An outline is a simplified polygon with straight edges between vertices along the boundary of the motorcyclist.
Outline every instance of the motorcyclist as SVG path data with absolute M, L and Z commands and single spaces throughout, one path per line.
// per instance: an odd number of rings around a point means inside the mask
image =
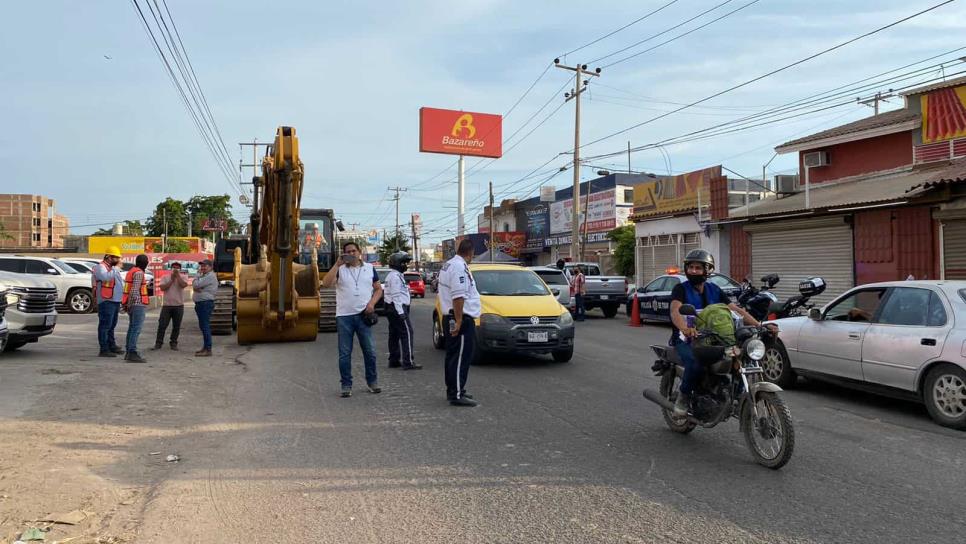
M 698 330 L 688 326 L 687 318 L 680 313 L 680 309 L 683 304 L 691 304 L 698 310 L 717 303 L 727 304 L 731 310 L 741 316 L 745 324 L 758 326 L 759 322 L 744 310 L 732 302 L 726 294 L 716 285 L 707 281 L 715 267 L 714 256 L 705 249 L 696 249 L 689 252 L 684 259 L 684 269 L 687 280 L 674 287 L 671 297 L 670 314 L 674 328 L 670 343 L 675 349 L 684 365 L 684 372 L 673 412 L 674 417 L 681 418 L 686 416 L 690 405 L 691 396 L 698 381 L 704 370 L 694 355 L 691 344 L 682 340 L 678 332 L 690 339 L 698 336 Z

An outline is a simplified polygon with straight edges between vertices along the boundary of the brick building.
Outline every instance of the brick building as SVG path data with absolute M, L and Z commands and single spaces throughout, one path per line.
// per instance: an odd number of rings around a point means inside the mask
M 64 248 L 64 237 L 69 234 L 69 221 L 65 216 L 55 213 L 55 203 L 53 199 L 40 195 L 18 194 L 0 194 L 0 222 L 9 238 L 0 238 L 0 248 L 14 249 L 37 248 Z

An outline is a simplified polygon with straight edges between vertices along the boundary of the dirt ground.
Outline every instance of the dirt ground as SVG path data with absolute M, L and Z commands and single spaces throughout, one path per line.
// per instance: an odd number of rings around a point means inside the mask
M 0 544 L 10 544 L 31 528 L 41 529 L 46 543 L 118 543 L 138 541 L 140 523 L 161 482 L 183 470 L 190 459 L 168 460 L 178 455 L 183 436 L 190 436 L 192 448 L 217 448 L 217 435 L 206 439 L 205 426 L 212 416 L 232 410 L 226 401 L 234 380 L 245 372 L 245 348 L 235 345 L 233 337 L 216 337 L 213 358 L 194 358 L 193 353 L 202 343 L 190 306 L 186 311 L 179 351 L 150 351 L 156 330 L 157 310 L 149 312 L 139 344 L 149 364 L 129 364 L 120 359 L 97 358 L 96 315 L 61 315 L 54 334 L 14 352 L 0 354 L 0 479 Z M 126 332 L 126 317 L 122 316 L 116 333 L 120 345 Z

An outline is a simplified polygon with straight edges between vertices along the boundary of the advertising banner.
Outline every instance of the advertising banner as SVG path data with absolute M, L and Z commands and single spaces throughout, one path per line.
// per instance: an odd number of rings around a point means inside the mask
M 550 205 L 541 202 L 534 205 L 525 207 L 521 204 L 517 204 L 516 209 L 516 224 L 524 234 L 526 238 L 525 252 L 531 252 L 542 250 L 544 244 L 544 240 L 549 234 L 550 221 L 549 214 Z
M 497 251 L 501 252 L 514 258 L 518 258 L 522 249 L 526 246 L 526 235 L 522 232 L 513 231 L 515 232 L 499 232 L 493 233 L 493 241 Z M 458 244 L 462 239 L 469 239 L 473 242 L 475 255 L 480 255 L 489 251 L 490 235 L 482 233 L 474 233 L 457 238 L 454 243 Z
M 710 205 L 710 180 L 721 177 L 721 165 L 712 167 L 660 180 L 639 184 L 634 187 L 634 217 L 640 217 L 664 215 L 670 213 L 697 210 L 699 200 L 704 207 Z
M 95 255 L 105 254 L 109 246 L 117 246 L 121 251 L 122 255 L 146 253 L 162 253 L 164 244 L 161 237 L 110 236 L 90 236 L 88 240 L 88 252 Z M 201 253 L 203 250 L 200 239 L 196 237 L 180 237 L 168 236 L 167 250 L 177 249 L 182 252 L 193 253 Z
M 966 136 L 966 84 L 956 87 L 951 87 L 930 92 L 921 96 L 922 128 L 922 137 L 923 143 L 930 143 L 962 137 Z
M 555 186 L 540 186 L 539 199 L 542 202 L 553 202 L 555 199 L 556 190 Z
M 611 189 L 590 194 L 586 212 L 587 232 L 594 232 L 609 231 L 616 227 L 616 209 L 615 190 Z M 572 228 L 571 215 L 573 203 L 571 198 L 566 200 L 555 202 L 550 205 L 550 232 L 554 234 L 570 232 Z M 581 197 L 579 204 L 583 210 L 585 197 Z M 584 229 L 583 220 L 579 224 L 580 229 Z
M 420 132 L 419 139 L 421 152 L 425 152 L 498 158 L 502 156 L 502 116 L 499 115 L 424 107 L 420 108 L 419 121 Z

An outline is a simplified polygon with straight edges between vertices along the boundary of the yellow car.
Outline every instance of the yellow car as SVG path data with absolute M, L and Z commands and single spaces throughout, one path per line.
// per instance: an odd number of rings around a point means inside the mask
M 473 362 L 478 362 L 490 354 L 528 353 L 551 354 L 556 362 L 566 362 L 572 360 L 574 345 L 574 321 L 569 311 L 561 305 L 543 280 L 533 271 L 519 266 L 500 264 L 470 264 L 470 269 L 481 297 L 482 309 L 481 317 L 476 320 L 476 349 Z M 438 295 L 433 315 L 433 344 L 438 349 L 445 349 L 444 322 Z

